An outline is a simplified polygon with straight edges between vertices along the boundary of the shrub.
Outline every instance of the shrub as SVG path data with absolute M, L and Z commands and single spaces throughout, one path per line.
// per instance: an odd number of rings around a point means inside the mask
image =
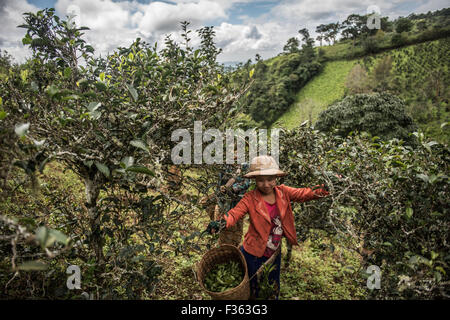
M 348 89 L 350 94 L 354 94 L 367 93 L 369 90 L 369 78 L 366 71 L 364 67 L 363 68 L 360 64 L 356 64 L 351 70 L 348 75 L 345 84 Z
M 370 36 L 368 37 L 362 41 L 362 45 L 365 53 L 368 54 L 372 54 L 378 52 L 378 41 L 374 36 Z
M 398 33 L 408 32 L 412 30 L 413 24 L 411 20 L 407 18 L 399 18 L 396 23 L 395 30 Z
M 229 111 L 246 86 L 236 89 L 215 59 L 219 51 L 214 44 L 214 31 L 209 27 L 198 29 L 202 44 L 196 51 L 190 46 L 186 21 L 182 25 L 183 47 L 167 36 L 164 50 L 158 51 L 138 38 L 127 48 L 119 48 L 105 58 L 92 56 L 94 49 L 84 41 L 82 31 L 88 28 L 73 28 L 54 14 L 54 9 L 46 9 L 35 13 L 26 13 L 24 27 L 27 31 L 22 43 L 31 47 L 34 57 L 21 66 L 10 66 L 7 59 L 1 59 L 0 96 L 0 180 L 0 204 L 12 196 L 18 208 L 1 211 L 0 228 L 8 243 L 1 250 L 1 287 L 10 287 L 4 294 L 9 297 L 36 297 L 22 284 L 42 282 L 46 275 L 15 273 L 24 270 L 49 268 L 59 276 L 69 264 L 76 264 L 89 270 L 82 289 L 95 289 L 102 298 L 144 298 L 154 287 L 161 270 L 156 261 L 163 251 L 162 246 L 169 246 L 174 255 L 182 251 L 187 241 L 177 233 L 185 215 L 194 211 L 194 207 L 180 209 L 162 189 L 169 179 L 165 164 L 170 161 L 171 134 L 175 129 L 186 128 L 186 121 L 200 120 L 205 125 L 224 126 Z M 47 195 L 37 210 L 21 210 L 20 201 L 25 197 L 20 187 L 30 179 L 33 187 L 39 185 L 36 175 L 55 159 L 64 165 L 64 170 L 72 170 L 81 181 L 85 197 L 72 208 L 70 198 Z M 68 239 L 76 239 L 71 248 Z M 45 288 L 35 295 L 45 295 Z M 20 176 L 19 167 L 27 176 Z M 41 257 L 38 262 L 30 258 Z
M 393 35 L 391 39 L 391 44 L 394 46 L 402 46 L 406 44 L 407 42 L 407 38 L 401 34 L 397 33 Z
M 321 112 L 315 125 L 315 128 L 321 131 L 334 132 L 342 136 L 346 136 L 351 132 L 356 130 L 369 132 L 384 139 L 390 139 L 394 138 L 401 139 L 410 144 L 415 144 L 414 137 L 410 135 L 416 128 L 411 117 L 406 116 L 404 102 L 395 96 L 387 93 L 375 93 L 373 94 L 358 94 L 347 97 L 331 106 L 327 109 Z
M 319 73 L 322 67 L 320 63 L 315 61 L 311 62 L 305 62 L 304 58 L 301 53 L 292 53 L 278 58 L 269 66 L 267 61 L 258 63 L 255 67 L 254 76 L 254 81 L 248 93 L 240 102 L 245 108 L 246 113 L 250 114 L 255 121 L 261 123 L 266 126 L 269 126 L 287 110 L 294 101 L 296 92 L 308 82 L 312 78 Z M 245 68 L 239 72 L 246 72 Z
M 362 276 L 369 265 L 378 265 L 382 272 L 381 289 L 372 291 L 370 296 L 378 298 L 448 298 L 449 282 L 448 263 L 450 218 L 447 204 L 449 196 L 449 173 L 450 152 L 447 146 L 425 139 L 423 133 L 416 132 L 418 143 L 417 147 L 406 146 L 396 138 L 386 141 L 365 133 L 355 133 L 347 137 L 318 132 L 303 125 L 293 130 L 286 131 L 280 143 L 281 148 L 280 161 L 284 171 L 289 173 L 281 182 L 294 187 L 309 186 L 326 183 L 330 190 L 330 195 L 322 200 L 293 205 L 297 231 L 300 240 L 311 238 L 311 229 L 320 229 L 347 243 L 348 248 L 359 252 L 364 270 L 354 270 L 354 279 L 365 287 L 367 279 Z M 335 178 L 336 173 L 343 175 L 342 179 Z

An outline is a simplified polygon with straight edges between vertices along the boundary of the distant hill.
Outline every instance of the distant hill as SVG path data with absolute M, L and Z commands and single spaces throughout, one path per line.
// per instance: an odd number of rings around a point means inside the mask
M 448 71 L 450 59 L 450 38 L 446 38 L 396 49 L 358 59 L 325 62 L 323 71 L 309 82 L 297 93 L 295 101 L 291 106 L 272 126 L 290 129 L 295 127 L 307 120 L 315 122 L 320 112 L 335 102 L 341 100 L 347 94 L 346 83 L 348 76 L 353 67 L 358 64 L 366 69 L 368 73 L 368 81 L 374 81 L 374 70 L 387 56 L 391 61 L 391 68 L 384 77 L 386 84 L 385 90 L 392 92 L 404 100 L 407 106 L 407 113 L 411 115 L 424 132 L 436 139 L 448 144 L 450 140 L 449 130 L 445 126 L 441 128 L 443 124 L 450 122 L 450 114 L 448 102 L 449 96 L 448 85 L 450 81 Z M 381 89 L 373 88 L 367 88 L 377 92 Z
M 391 22 L 384 20 L 383 30 L 365 30 L 366 34 L 361 35 L 356 38 L 349 37 L 338 40 L 333 44 L 314 48 L 314 58 L 305 62 L 295 58 L 304 55 L 304 47 L 293 52 L 284 52 L 272 58 L 254 64 L 248 63 L 240 67 L 237 73 L 241 79 L 246 78 L 253 68 L 254 74 L 254 84 L 247 96 L 243 99 L 238 116 L 244 127 L 261 126 L 293 128 L 307 120 L 314 123 L 322 110 L 352 93 L 346 84 L 350 73 L 356 65 L 367 79 L 363 89 L 367 92 L 389 91 L 405 101 L 408 113 L 425 133 L 442 142 L 448 143 L 450 139 L 449 110 L 449 78 L 448 67 L 450 63 L 450 8 L 418 15 L 412 14 L 405 18 L 401 17 Z

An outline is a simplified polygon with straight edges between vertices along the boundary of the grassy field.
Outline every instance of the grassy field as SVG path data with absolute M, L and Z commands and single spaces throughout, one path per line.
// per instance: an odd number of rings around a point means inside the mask
M 288 129 L 292 129 L 306 120 L 315 121 L 319 113 L 334 102 L 344 97 L 345 81 L 348 74 L 351 69 L 358 60 L 344 61 L 334 61 L 326 63 L 322 72 L 314 78 L 303 88 L 298 92 L 294 103 L 287 112 L 282 115 L 271 127 L 280 127 Z

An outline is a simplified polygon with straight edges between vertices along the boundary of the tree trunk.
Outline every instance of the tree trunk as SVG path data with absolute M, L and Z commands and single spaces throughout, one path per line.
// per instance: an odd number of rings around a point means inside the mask
M 100 225 L 100 214 L 97 207 L 97 201 L 99 194 L 101 183 L 100 172 L 96 171 L 93 175 L 89 175 L 84 179 L 85 183 L 86 200 L 86 206 L 88 210 L 89 221 L 91 229 L 89 240 L 90 245 L 96 256 L 97 263 L 101 263 L 104 262 L 103 247 L 103 238 L 101 234 Z

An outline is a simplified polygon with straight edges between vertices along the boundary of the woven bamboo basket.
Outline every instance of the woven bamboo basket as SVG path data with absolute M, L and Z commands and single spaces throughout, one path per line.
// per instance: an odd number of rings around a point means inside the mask
M 240 250 L 236 246 L 224 244 L 208 251 L 203 257 L 197 267 L 197 279 L 202 289 L 210 295 L 215 300 L 248 300 L 250 297 L 250 285 L 247 266 L 245 258 Z M 212 268 L 218 264 L 225 263 L 231 261 L 236 261 L 240 263 L 244 271 L 244 278 L 238 286 L 222 292 L 213 292 L 206 289 L 204 283 L 205 278 Z

